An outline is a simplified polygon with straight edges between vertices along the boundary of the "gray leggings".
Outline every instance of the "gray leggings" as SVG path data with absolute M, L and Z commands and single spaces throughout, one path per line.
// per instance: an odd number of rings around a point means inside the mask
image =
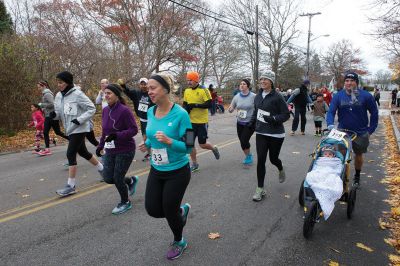
M 128 198 L 128 191 L 127 184 L 131 183 L 131 178 L 124 178 L 133 160 L 135 154 L 134 150 L 130 152 L 123 153 L 117 154 L 110 154 L 106 153 L 103 157 L 103 166 L 104 164 L 103 175 L 104 181 L 109 184 L 115 184 L 116 187 L 120 195 L 122 203 L 126 203 L 129 199 Z

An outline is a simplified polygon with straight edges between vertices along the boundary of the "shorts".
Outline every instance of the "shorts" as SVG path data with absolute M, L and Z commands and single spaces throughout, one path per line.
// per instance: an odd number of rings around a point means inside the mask
M 318 128 L 322 128 L 322 121 L 314 121 L 315 127 Z
M 358 154 L 367 153 L 367 149 L 369 145 L 369 133 L 367 132 L 362 135 L 358 135 L 352 142 L 352 147 L 355 154 Z
M 201 144 L 205 144 L 207 140 L 208 136 L 207 137 L 208 124 L 198 124 L 192 123 L 192 127 L 194 132 L 194 138 L 198 137 L 198 143 Z
M 147 122 L 140 121 L 140 126 L 142 135 L 146 135 L 146 132 Z

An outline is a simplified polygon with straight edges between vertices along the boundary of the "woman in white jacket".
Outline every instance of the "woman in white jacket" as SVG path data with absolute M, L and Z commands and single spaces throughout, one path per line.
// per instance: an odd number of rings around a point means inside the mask
M 80 90 L 73 86 L 73 76 L 69 71 L 64 71 L 56 75 L 57 81 L 57 86 L 60 91 L 57 94 L 55 98 L 55 111 L 50 114 L 52 118 L 60 119 L 62 121 L 65 131 L 65 135 L 69 136 L 69 142 L 67 151 L 67 155 L 69 167 L 69 176 L 67 184 L 64 188 L 57 190 L 56 193 L 61 196 L 67 196 L 76 193 L 75 184 L 76 186 L 76 176 L 77 166 L 76 155 L 78 154 L 97 167 L 98 171 L 101 173 L 103 169 L 103 165 L 98 161 L 96 157 L 87 150 L 85 143 L 86 134 L 90 131 L 90 120 L 94 115 L 96 110 L 94 105 L 90 99 Z

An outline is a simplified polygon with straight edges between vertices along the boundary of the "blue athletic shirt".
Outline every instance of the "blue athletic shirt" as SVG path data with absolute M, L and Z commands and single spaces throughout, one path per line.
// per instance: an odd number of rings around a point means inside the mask
M 152 149 L 151 164 L 156 170 L 163 171 L 169 171 L 181 168 L 190 162 L 187 154 L 191 152 L 191 148 L 187 148 L 185 143 L 182 139 L 187 129 L 192 129 L 189 113 L 180 106 L 175 103 L 167 115 L 161 118 L 156 118 L 154 114 L 154 106 L 148 109 L 148 121 L 146 129 L 146 133 L 147 139 L 145 143 L 147 147 Z M 171 145 L 159 142 L 155 137 L 156 131 L 162 131 L 165 135 L 173 140 Z M 156 155 L 160 155 L 157 150 L 166 150 L 168 157 L 168 163 L 162 162 L 159 160 L 162 158 Z
M 351 96 L 346 93 L 345 89 L 343 89 L 336 94 L 335 94 L 330 104 L 329 109 L 326 120 L 328 126 L 334 124 L 334 118 L 337 110 L 338 112 L 338 119 L 339 123 L 338 128 L 348 129 L 354 131 L 358 134 L 365 134 L 367 131 L 370 135 L 376 130 L 378 123 L 378 111 L 376 103 L 373 96 L 369 92 L 359 89 L 359 94 L 355 103 L 351 103 Z M 370 120 L 368 117 L 368 111 L 370 114 Z

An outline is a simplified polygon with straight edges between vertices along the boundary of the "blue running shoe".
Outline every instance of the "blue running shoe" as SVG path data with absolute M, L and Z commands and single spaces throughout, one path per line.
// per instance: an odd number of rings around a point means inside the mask
M 181 209 L 183 220 L 183 226 L 185 226 L 188 218 L 188 216 L 191 206 L 189 203 L 186 203 L 184 204 L 180 207 Z
M 57 194 L 62 197 L 68 196 L 76 193 L 75 185 L 74 187 L 73 187 L 68 184 L 65 187 L 56 191 Z
M 183 237 L 181 241 L 174 241 L 171 245 L 169 250 L 167 253 L 167 259 L 172 260 L 179 258 L 187 247 L 187 242 Z
M 132 205 L 130 201 L 129 201 L 125 203 L 120 203 L 112 210 L 112 214 L 116 215 L 121 214 L 127 211 L 132 208 Z
M 199 164 L 197 163 L 193 163 L 191 167 L 190 168 L 192 173 L 199 171 Z
M 243 164 L 247 165 L 251 165 L 253 162 L 253 158 L 252 154 L 248 154 L 244 160 L 243 159 Z
M 139 177 L 137 176 L 133 176 L 129 179 L 131 179 L 131 181 L 128 185 L 128 187 L 129 195 L 132 196 L 135 194 L 137 185 L 138 183 Z

